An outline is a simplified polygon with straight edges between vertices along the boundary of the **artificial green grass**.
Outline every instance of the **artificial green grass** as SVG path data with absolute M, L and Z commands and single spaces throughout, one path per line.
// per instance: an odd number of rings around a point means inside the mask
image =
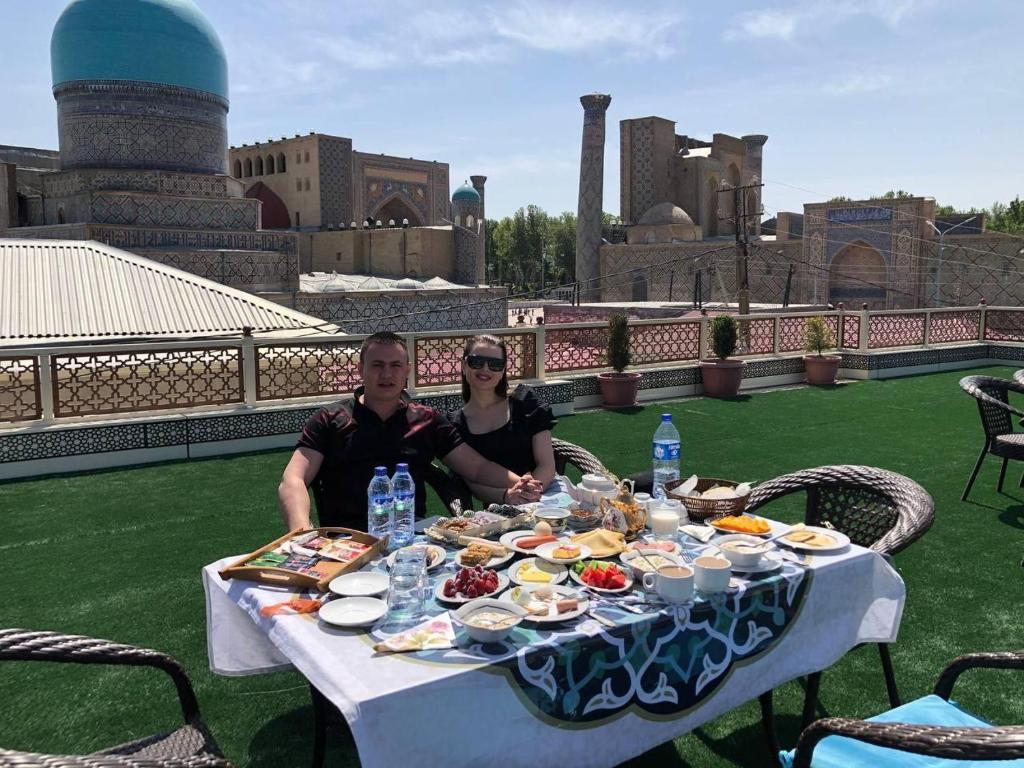
M 988 458 L 967 504 L 958 499 L 983 440 L 976 405 L 955 384 L 965 371 L 897 379 L 851 383 L 828 389 L 797 388 L 756 394 L 731 401 L 687 398 L 625 412 L 594 411 L 562 419 L 555 434 L 589 448 L 620 475 L 648 468 L 651 438 L 661 412 L 671 412 L 683 438 L 683 471 L 753 482 L 814 465 L 845 463 L 876 465 L 902 473 L 922 484 L 935 497 L 936 523 L 928 534 L 895 559 L 909 597 L 893 659 L 904 700 L 929 692 L 945 662 L 966 651 L 1024 648 L 1024 492 L 1016 486 L 1023 465 L 1011 465 L 1003 495 L 995 492 L 999 461 Z M 177 657 L 191 674 L 206 719 L 227 754 L 238 766 L 306 765 L 311 753 L 312 713 L 304 680 L 293 672 L 246 678 L 219 678 L 207 670 L 202 566 L 220 557 L 253 549 L 282 533 L 275 509 L 275 489 L 288 452 L 273 452 L 0 484 L 3 535 L 0 539 L 0 624 L 87 634 L 160 649 Z M 159 730 L 177 721 L 174 689 L 159 672 L 132 669 L 5 663 L 0 668 L 0 748 L 81 753 Z M 629 763 L 638 766 L 768 766 L 757 705 L 750 703 Z M 823 714 L 864 718 L 888 707 L 877 653 L 868 646 L 851 653 L 824 675 L 822 686 Z M 982 671 L 964 676 L 955 694 L 967 707 L 999 723 L 1024 723 L 1024 681 L 1019 674 Z M 794 682 L 776 692 L 776 709 L 782 742 L 791 746 L 798 734 L 802 689 Z M 329 765 L 357 765 L 356 749 L 343 726 L 331 731 Z M 801 510 L 791 504 L 771 508 L 783 519 L 796 520 Z M 978 371 L 1010 377 L 1012 368 Z M 439 714 L 438 728 L 450 727 Z

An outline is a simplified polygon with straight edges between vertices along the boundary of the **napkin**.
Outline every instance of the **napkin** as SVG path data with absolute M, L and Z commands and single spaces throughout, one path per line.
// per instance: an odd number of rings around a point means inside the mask
M 688 525 L 680 526 L 679 530 L 687 535 L 700 541 L 706 544 L 715 534 L 715 529 L 709 526 Z
M 312 599 L 293 598 L 287 601 L 265 606 L 259 610 L 262 617 L 268 617 L 280 614 L 292 614 L 313 613 L 318 611 L 322 604 L 320 600 Z
M 435 617 L 429 618 L 413 627 L 390 637 L 374 645 L 374 650 L 381 653 L 447 649 L 455 647 L 455 634 L 449 613 Z

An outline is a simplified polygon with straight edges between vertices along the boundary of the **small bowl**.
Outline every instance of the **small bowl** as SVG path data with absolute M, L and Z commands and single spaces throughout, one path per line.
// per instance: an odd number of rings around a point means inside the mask
M 720 548 L 721 555 L 727 559 L 734 565 L 742 567 L 751 567 L 756 565 L 760 562 L 762 555 L 776 548 L 773 544 L 766 544 L 762 539 L 744 534 L 731 534 L 711 540 L 713 545 Z M 738 552 L 721 548 L 727 542 L 744 542 L 761 548 L 756 552 Z
M 526 609 L 517 604 L 492 598 L 478 598 L 467 603 L 451 614 L 454 619 L 465 628 L 470 637 L 477 642 L 486 643 L 495 643 L 503 641 L 528 613 Z M 493 611 L 509 614 L 510 620 L 496 629 L 491 629 L 475 626 L 469 622 L 473 614 L 484 610 Z
M 658 567 L 666 567 L 669 565 L 683 565 L 689 567 L 682 557 L 678 554 L 672 554 L 664 552 L 649 552 L 645 550 L 638 552 L 635 550 L 627 550 L 619 555 L 619 560 L 625 565 L 630 567 L 636 580 L 641 581 L 645 572 L 651 572 L 649 567 L 640 557 L 640 553 L 652 558 L 656 556 L 662 557 L 670 561 Z M 638 560 L 643 563 L 645 567 L 639 567 L 633 562 Z
M 570 514 L 567 510 L 556 507 L 540 507 L 534 513 L 535 520 L 539 521 L 543 520 L 550 525 L 552 532 L 564 531 L 565 527 Z

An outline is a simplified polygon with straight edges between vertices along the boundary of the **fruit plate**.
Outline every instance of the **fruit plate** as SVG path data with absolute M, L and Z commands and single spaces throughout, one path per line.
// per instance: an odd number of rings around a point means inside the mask
M 425 545 L 412 545 L 415 546 L 424 546 L 427 548 L 428 564 L 427 571 L 432 571 L 444 566 L 446 559 L 446 551 L 441 547 L 433 544 Z M 396 551 L 389 554 L 385 561 L 389 569 L 393 568 L 398 549 Z
M 553 563 L 565 565 L 569 565 L 584 559 L 588 559 L 592 557 L 592 550 L 588 546 L 559 540 L 561 541 L 550 542 L 537 547 L 535 552 L 536 556 Z M 553 553 L 557 549 L 564 546 L 572 546 L 578 548 L 580 551 L 576 557 L 567 558 L 555 557 Z
M 808 543 L 791 541 L 785 536 L 776 540 L 777 543 L 793 549 L 810 553 L 831 553 L 845 549 L 850 543 L 849 537 L 836 530 L 813 526 L 805 526 L 794 534 L 812 533 L 831 540 L 834 544 L 816 545 Z
M 730 527 L 724 527 L 718 524 L 717 520 L 709 520 L 704 523 L 713 528 L 721 533 L 730 534 L 740 534 L 763 537 L 768 537 L 772 535 L 771 529 L 762 533 L 755 533 L 747 531 L 737 530 Z M 751 515 L 745 515 L 748 517 L 753 517 L 756 519 L 764 519 Z
M 502 601 L 521 605 L 529 611 L 529 605 L 523 605 L 519 600 L 524 599 L 523 595 L 529 595 L 537 589 L 548 589 L 553 593 L 553 597 L 549 604 L 549 610 L 547 614 L 530 614 L 524 617 L 523 622 L 552 623 L 561 622 L 579 617 L 589 609 L 590 601 L 574 588 L 567 585 L 532 585 L 528 586 L 516 586 L 501 595 L 498 599 Z M 555 600 L 575 598 L 578 602 L 577 608 L 561 613 L 556 613 Z M 525 598 L 528 603 L 530 598 Z
M 318 614 L 320 619 L 326 623 L 335 626 L 349 628 L 370 626 L 384 616 L 387 612 L 387 603 L 379 598 L 365 597 L 351 597 L 328 601 L 319 610 Z
M 582 579 L 582 573 L 577 573 L 574 569 L 570 569 L 569 575 L 571 579 L 590 590 L 600 594 L 622 594 L 631 590 L 634 584 L 634 579 L 632 573 L 632 568 L 622 567 L 611 563 L 606 564 L 621 571 L 625 576 L 625 584 L 623 587 L 612 589 L 601 588 L 587 583 Z M 605 561 L 597 561 L 603 564 Z
M 566 566 L 552 563 L 537 557 L 531 557 L 522 560 L 510 567 L 507 572 L 510 579 L 514 584 L 527 586 L 545 583 L 550 584 L 560 584 L 566 581 L 568 577 L 568 570 Z M 551 575 L 551 580 L 547 582 L 528 581 L 520 580 L 519 576 L 520 570 L 527 566 L 534 566 L 539 570 Z
M 499 542 L 506 547 L 518 553 L 532 556 L 537 554 L 535 549 L 524 549 L 517 546 L 516 541 L 523 538 L 535 537 L 537 535 L 531 530 L 520 530 L 508 532 L 504 534 L 500 537 Z
M 434 591 L 435 598 L 440 602 L 451 604 L 462 604 L 481 597 L 494 597 L 498 595 L 508 587 L 510 583 L 507 575 L 500 573 L 497 574 L 498 582 L 497 586 L 494 590 L 490 592 L 469 597 L 459 593 L 454 597 L 446 597 L 443 590 L 446 580 L 440 580 Z
M 490 560 L 482 564 L 484 568 L 490 569 L 494 569 L 508 562 L 515 556 L 516 552 L 507 547 L 506 554 L 498 556 L 492 556 Z M 461 567 L 473 567 L 464 565 L 461 560 L 461 555 L 464 550 L 459 550 L 455 555 L 454 559 L 457 565 Z

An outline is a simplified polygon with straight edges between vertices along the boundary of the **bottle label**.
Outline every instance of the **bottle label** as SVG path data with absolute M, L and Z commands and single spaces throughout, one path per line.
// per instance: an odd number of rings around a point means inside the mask
M 653 442 L 653 459 L 657 461 L 671 461 L 678 460 L 680 456 L 680 442 Z

